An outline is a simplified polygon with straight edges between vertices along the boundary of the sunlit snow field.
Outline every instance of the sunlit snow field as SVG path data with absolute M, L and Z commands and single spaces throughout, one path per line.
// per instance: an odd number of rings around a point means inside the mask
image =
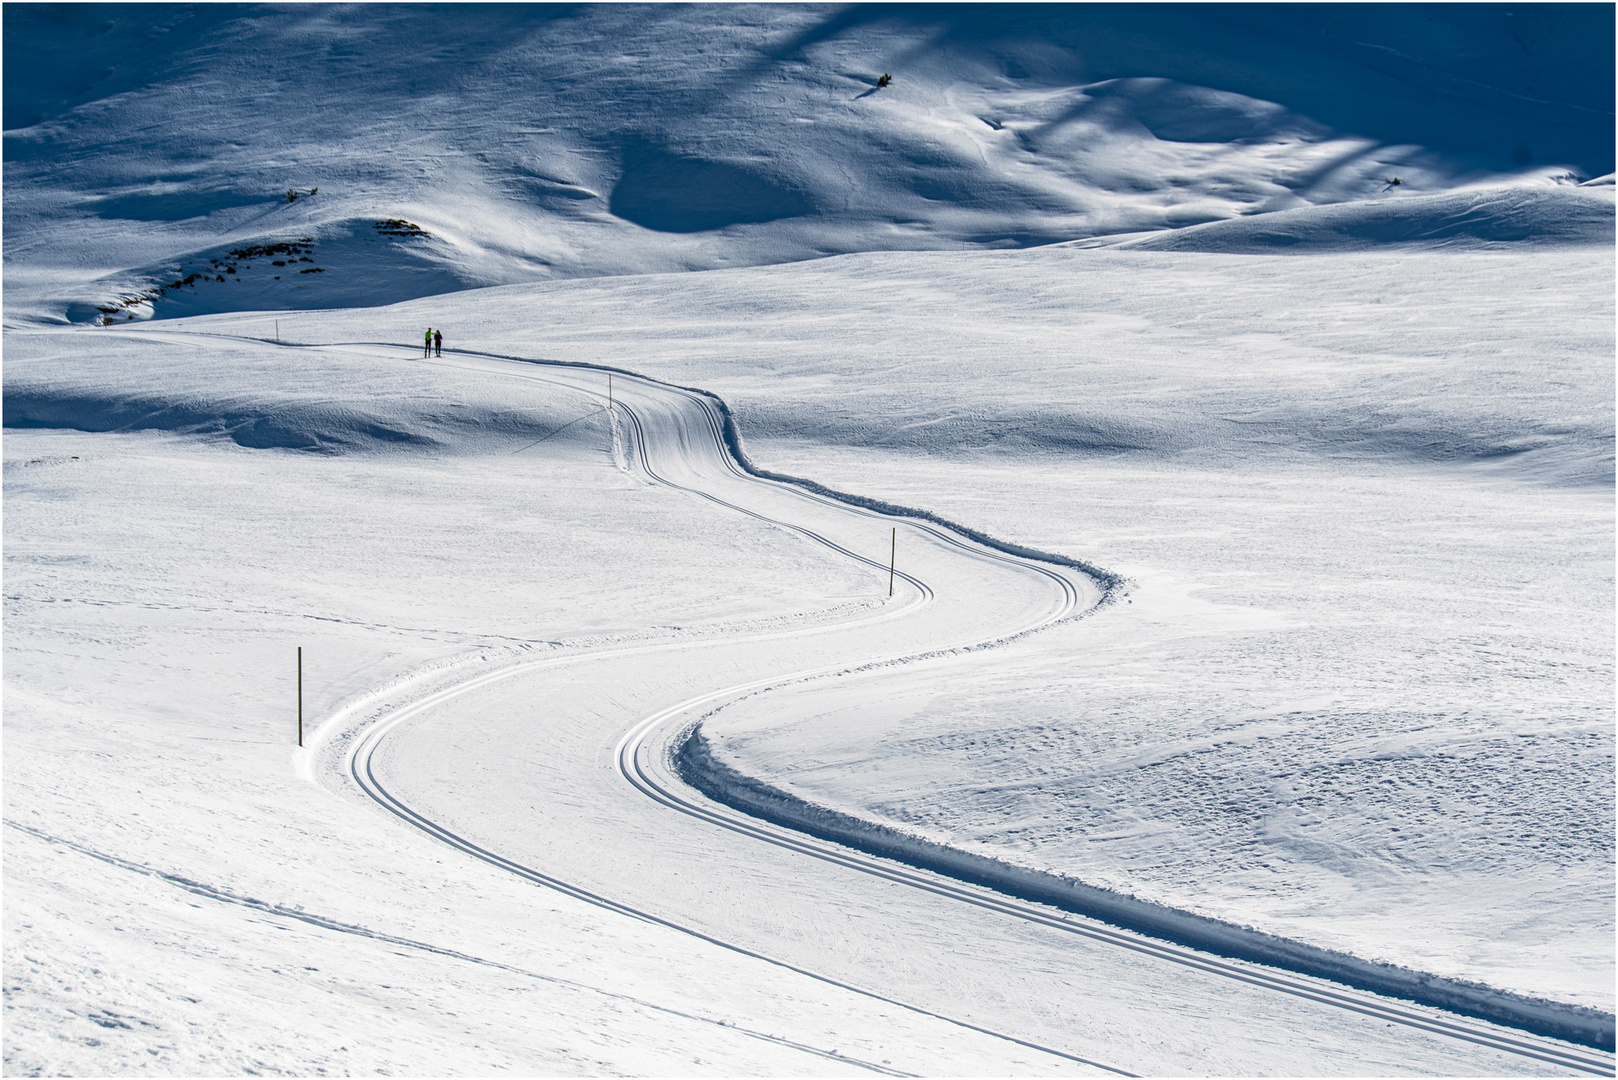
M 393 327 L 431 321 L 465 349 L 605 363 L 714 390 L 733 404 L 749 451 L 760 465 L 942 515 L 1129 576 L 1127 598 L 1093 617 L 982 659 L 949 665 L 928 688 L 842 715 L 737 707 L 708 723 L 731 762 L 816 800 L 1121 890 L 1373 957 L 1540 994 L 1610 1006 L 1611 746 L 1610 266 L 1603 252 L 1258 257 L 1060 251 L 978 256 L 862 256 L 775 269 L 584 283 L 437 298 L 398 311 L 279 316 L 284 341 L 387 340 Z M 152 390 L 201 414 L 336 387 L 395 434 L 518 449 L 551 429 L 518 398 L 461 426 L 443 377 L 405 368 L 362 398 L 364 379 L 299 357 L 219 370 L 195 339 L 155 352 L 149 336 L 75 368 L 79 415 L 139 409 Z M 731 619 L 793 595 L 777 571 L 713 582 Z M 509 553 L 524 569 L 562 558 L 595 568 L 601 536 L 589 526 Z M 542 610 L 600 614 L 613 590 L 561 591 L 544 575 Z M 728 529 L 667 527 L 727 566 Z M 262 316 L 216 316 L 193 327 L 253 335 L 274 327 Z M 14 345 L 10 393 L 25 402 L 35 390 L 27 345 Z M 636 601 L 651 622 L 683 621 L 662 584 Z M 480 632 L 535 625 L 510 594 Z M 602 439 L 599 419 L 565 436 Z M 510 505 L 490 491 L 471 508 Z
M 760 465 L 941 515 L 1132 577 L 1126 602 L 994 657 L 941 668 L 928 691 L 884 699 L 875 683 L 869 708 L 824 716 L 806 693 L 801 715 L 772 700 L 708 722 L 743 772 L 789 783 L 805 797 L 1172 904 L 1396 963 L 1611 1008 L 1611 278 L 1608 253 L 1526 255 L 1319 256 L 1305 259 L 1054 252 L 966 257 L 872 256 L 764 273 L 760 287 L 721 278 L 658 306 L 645 284 L 598 285 L 585 309 L 599 319 L 602 293 L 632 295 L 639 338 L 657 343 L 637 368 L 710 387 L 732 401 Z M 548 304 L 556 346 L 606 361 L 601 331 L 568 324 L 566 301 Z M 487 308 L 473 344 L 516 351 L 525 332 L 493 334 Z
M 707 390 L 725 401 L 753 466 L 931 514 L 1122 578 L 1101 608 L 999 647 L 854 675 L 830 698 L 811 682 L 728 704 L 700 727 L 721 762 L 809 803 L 975 853 L 1371 960 L 1609 1013 L 1614 1009 L 1614 284 L 1609 77 L 1574 47 L 1583 24 L 1546 5 L 1528 28 L 1471 5 L 1434 30 L 1391 7 L 1298 9 L 1296 25 L 1258 26 L 1247 9 L 987 9 L 653 8 L 382 8 L 57 10 L 6 8 L 5 630 L 6 1072 L 809 1073 L 867 1070 L 995 1076 L 1074 1069 L 1041 1045 L 1139 1073 L 1519 1072 L 1525 1059 L 1451 1056 L 1450 1044 L 1370 1045 L 1346 1028 L 1294 1034 L 1286 1017 L 1220 1035 L 1221 1000 L 1190 985 L 1157 1016 L 1123 998 L 1033 1002 L 948 967 L 911 1009 L 530 886 L 385 818 L 331 764 L 358 726 L 482 669 L 609 646 L 737 640 L 885 611 L 887 576 L 636 471 L 602 398 L 609 370 Z M 497 756 L 444 782 L 515 834 L 546 763 Z M 474 354 L 590 365 L 591 392 L 557 390 L 473 364 Z M 803 933 L 832 957 L 867 913 L 830 909 Z M 744 874 L 713 883 L 712 918 L 772 895 Z M 601 715 L 641 707 L 628 683 L 599 687 Z M 625 893 L 662 887 L 603 852 Z M 443 330 L 446 363 L 419 362 L 423 327 Z M 634 672 L 674 688 L 689 674 L 667 659 Z M 308 751 L 295 748 L 300 645 Z M 886 525 L 858 553 L 886 566 Z M 308 258 L 246 248 L 304 242 Z

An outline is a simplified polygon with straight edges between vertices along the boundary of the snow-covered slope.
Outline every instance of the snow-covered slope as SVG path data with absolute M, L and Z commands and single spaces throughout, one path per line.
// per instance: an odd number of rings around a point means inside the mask
M 1602 5 L 1192 8 L 1151 5 L 851 7 L 66 7 L 15 5 L 5 9 L 7 312 L 12 319 L 147 315 L 155 292 L 160 313 L 371 305 L 463 287 L 567 276 L 746 265 L 873 249 L 1007 247 L 1160 230 L 1318 204 L 1390 202 L 1479 181 L 1552 186 L 1612 172 L 1612 10 Z M 288 266 L 282 252 L 253 249 L 302 242 Z
M 1609 1009 L 1610 846 L 1589 806 L 1609 805 L 1611 739 L 1591 736 L 1610 706 L 1608 541 L 1613 440 L 1611 258 L 1595 248 L 1327 253 L 1282 258 L 1061 247 L 1022 252 L 865 254 L 772 267 L 509 286 L 357 312 L 224 314 L 186 321 L 194 331 L 289 342 L 407 341 L 426 323 L 444 327 L 452 347 L 598 363 L 719 391 L 759 464 L 884 500 L 933 509 L 997 535 L 1123 572 L 1137 581 L 1128 602 L 967 677 L 957 668 L 862 711 L 718 715 L 707 727 L 730 760 L 810 799 L 1000 856 L 1364 956 Z M 10 425 L 223 434 L 242 445 L 427 455 L 522 448 L 559 423 L 514 391 L 503 409 L 419 367 L 346 366 L 319 349 L 253 351 L 186 337 L 159 351 L 113 330 L 17 335 L 5 393 Z M 1473 789 L 1482 776 L 1517 772 L 1512 785 Z M 1185 793 L 1157 779 L 1183 769 Z
M 1296 253 L 1325 250 L 1368 250 L 1393 248 L 1485 248 L 1507 244 L 1519 246 L 1589 245 L 1610 248 L 1614 240 L 1613 189 L 1609 184 L 1571 188 L 1484 187 L 1408 198 L 1391 203 L 1352 202 L 1248 216 L 1121 240 L 1118 246 L 1149 250 L 1239 253 Z
M 652 710 L 713 689 L 704 668 L 666 659 L 553 696 L 526 685 L 393 738 L 378 769 L 494 847 L 557 855 L 538 865 L 755 951 L 772 963 L 554 896 L 405 829 L 291 752 L 294 647 L 306 647 L 309 720 L 343 731 L 493 664 L 603 643 L 725 643 L 882 610 L 887 582 L 772 525 L 635 475 L 601 397 L 609 368 L 720 393 L 755 464 L 944 517 L 1129 578 L 1110 608 L 997 649 L 845 680 L 836 700 L 792 692 L 721 708 L 702 727 L 718 760 L 845 818 L 1323 947 L 1609 1014 L 1612 1008 L 1613 9 L 1609 5 L 673 7 L 5 6 L 6 1070 L 11 1071 L 787 1072 L 830 1069 L 1000 1074 L 1072 1067 L 1071 1055 L 1142 1073 L 1509 1072 L 1539 1063 L 1230 988 L 783 859 L 668 831 L 606 768 L 614 738 Z M 558 392 L 456 350 L 592 364 Z M 885 521 L 848 544 L 872 563 L 892 551 Z M 414 364 L 424 325 L 446 332 L 444 363 Z
M 734 394 L 779 437 L 748 442 L 762 462 L 989 525 L 989 531 L 1118 567 L 1136 580 L 1106 612 L 936 670 L 902 667 L 815 710 L 726 708 L 705 724 L 729 760 L 801 796 L 968 849 L 1368 956 L 1610 1011 L 1610 831 L 1588 808 L 1610 806 L 1609 489 L 1584 471 L 1610 398 L 1610 270 L 1593 251 L 1258 258 L 1061 250 L 1003 253 L 888 253 L 745 271 L 556 283 L 427 299 L 399 309 L 283 315 L 279 348 L 268 312 L 190 320 L 171 329 L 11 331 L 8 378 L 60 429 L 8 433 L 8 818 L 33 830 L 8 837 L 15 1067 L 112 1072 L 154 1050 L 163 1066 L 483 1069 L 536 1060 L 559 1070 L 680 1068 L 679 1011 L 704 1061 L 791 1072 L 802 1048 L 935 1071 L 937 1031 L 659 939 L 621 938 L 589 910 L 525 893 L 362 812 L 341 782 L 310 791 L 288 768 L 292 643 L 311 652 L 311 716 L 339 730 L 420 696 L 399 678 L 424 661 L 463 660 L 463 672 L 593 644 L 760 643 L 759 629 L 881 608 L 886 577 L 812 553 L 769 525 L 624 474 L 601 406 L 603 372 L 572 371 L 584 391 L 537 390 L 464 361 L 417 365 L 408 346 L 318 346 L 442 320 L 463 346 L 633 363 Z M 502 853 L 759 951 L 938 1012 L 1135 1072 L 1512 1071 L 1526 1064 L 1248 996 L 916 902 L 884 882 L 847 894 L 842 878 L 693 833 L 676 844 L 601 764 L 605 747 L 635 718 L 712 687 L 700 665 L 648 657 L 618 677 L 523 685 L 427 715 L 380 763 L 388 786 Z M 1424 401 L 1397 422 L 1435 430 L 1491 408 L 1499 429 L 1529 430 L 1537 413 L 1591 414 L 1574 437 L 1537 446 L 1537 466 L 1499 469 L 1473 458 L 1351 454 L 1278 406 L 1277 388 L 1311 386 L 1349 418 Z M 999 411 L 1056 397 L 1157 416 L 1162 426 L 1136 449 L 1030 442 L 991 449 Z M 218 437 L 261 415 L 331 455 L 243 449 Z M 954 1035 L 954 1071 L 1023 1072 L 1040 1060 Z M 1211 401 L 1231 417 L 1264 418 L 1262 442 L 1162 423 Z M 1332 355 L 1310 336 L 1322 313 L 1367 330 Z M 1480 343 L 1497 353 L 1459 380 L 1442 352 Z M 737 1028 L 800 1045 L 763 1065 Z M 666 955 L 697 973 L 681 986 L 643 956 Z M 633 994 L 615 1016 L 571 993 Z M 961 404 L 946 430 L 925 434 L 944 394 Z M 431 1015 L 406 1041 L 391 1036 L 406 1008 Z M 1206 351 L 1188 356 L 1182 326 L 1202 323 Z M 1311 297 L 1294 316 L 1274 301 L 1283 289 Z M 355 416 L 421 439 L 371 437 Z M 1071 342 L 1089 339 L 1096 363 L 1072 364 Z M 631 1034 L 633 1047 L 602 1045 L 602 1028 Z M 950 321 L 963 306 L 1009 317 Z M 543 1008 L 545 1040 L 519 1017 Z M 882 533 L 851 546 L 885 556 Z M 1392 267 L 1419 284 L 1390 292 Z M 1388 446 L 1420 447 L 1414 426 Z

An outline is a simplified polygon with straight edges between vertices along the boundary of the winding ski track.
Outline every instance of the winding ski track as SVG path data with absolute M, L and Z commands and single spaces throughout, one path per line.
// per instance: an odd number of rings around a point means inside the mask
M 739 836 L 974 908 L 1256 988 L 1578 1073 L 1614 1075 L 1612 1055 L 1349 989 L 1332 983 L 1173 945 L 771 824 L 710 800 L 680 781 L 671 767 L 669 746 L 710 707 L 765 689 L 852 669 L 846 659 L 721 686 L 649 714 L 623 732 L 611 755 L 616 776 L 648 799 L 673 812 Z M 1042 564 L 933 521 L 889 513 L 806 486 L 794 486 L 750 472 L 738 458 L 719 403 L 708 395 L 615 371 L 619 393 L 609 416 L 623 423 L 635 469 L 653 481 L 690 493 L 731 512 L 792 531 L 840 556 L 885 572 L 889 567 L 819 529 L 716 493 L 707 482 L 714 475 L 861 518 L 889 521 L 967 559 L 993 564 L 997 570 L 1037 580 L 1048 593 L 1045 603 L 993 631 L 871 657 L 864 666 L 900 663 L 924 655 L 993 645 L 1083 612 L 1103 596 L 1070 567 Z M 1113 1073 L 1132 1075 L 1115 1066 L 935 1012 L 803 967 L 559 878 L 457 832 L 389 787 L 377 766 L 378 752 L 401 726 L 465 694 L 539 670 L 671 652 L 724 649 L 727 640 L 638 645 L 523 662 L 477 675 L 404 706 L 363 730 L 346 754 L 345 769 L 359 788 L 386 810 L 438 840 L 522 878 L 618 914 L 651 922 L 828 983 L 1032 1049 Z M 541 381 L 606 398 L 605 369 L 459 351 L 445 359 L 456 366 L 497 367 L 503 376 Z M 753 643 L 847 632 L 913 616 L 933 606 L 939 595 L 919 573 L 896 572 L 907 593 L 886 609 L 830 627 L 812 626 L 747 637 Z M 681 423 L 645 416 L 644 403 L 658 394 L 677 404 Z M 383 343 L 333 343 L 325 348 L 375 348 Z M 657 456 L 664 439 L 675 452 L 667 459 Z

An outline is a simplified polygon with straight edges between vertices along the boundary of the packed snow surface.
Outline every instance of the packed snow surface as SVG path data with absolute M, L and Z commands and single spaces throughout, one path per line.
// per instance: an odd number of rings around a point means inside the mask
M 1352 955 L 1606 1014 L 1613 1012 L 1613 362 L 1612 9 L 1606 6 L 1114 7 L 9 7 L 5 9 L 6 1070 L 14 1072 L 809 1073 L 1524 1073 L 1558 1066 L 1274 994 L 1033 927 L 712 828 L 630 790 L 609 764 L 624 731 L 679 700 L 828 663 L 842 674 L 715 702 L 697 729 L 718 761 L 807 805 L 981 856 Z M 895 519 L 731 471 L 721 443 L 680 425 L 673 386 L 717 394 L 754 466 L 940 517 L 1066 561 L 1082 615 L 987 649 L 952 650 L 1044 619 L 1043 595 Z M 473 842 L 665 922 L 629 919 L 462 856 L 364 799 L 343 765 L 369 725 L 405 713 L 373 755 L 379 783 Z M 307 747 L 294 742 L 300 645 Z M 427 325 L 444 331 L 444 358 L 420 357 Z M 865 659 L 936 653 L 866 671 Z

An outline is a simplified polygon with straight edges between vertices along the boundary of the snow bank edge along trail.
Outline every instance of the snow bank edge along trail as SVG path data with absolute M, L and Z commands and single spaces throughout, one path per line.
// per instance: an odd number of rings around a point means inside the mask
M 693 709 L 764 687 L 808 680 L 826 672 L 802 671 L 755 683 L 725 688 L 666 709 L 636 724 L 617 745 L 619 775 L 655 801 L 771 843 L 784 838 L 757 828 L 757 818 L 792 829 L 792 847 L 894 880 L 893 867 L 856 853 L 873 854 L 1018 898 L 1033 901 L 1196 950 L 1281 969 L 1603 1050 L 1613 1047 L 1613 1017 L 1597 1010 L 1545 1001 L 1358 958 L 1138 900 L 1061 877 L 1002 864 L 817 807 L 725 768 L 707 753 Z M 721 399 L 708 391 L 674 386 L 622 369 L 609 369 L 642 390 L 673 394 L 699 405 L 715 460 L 737 478 L 793 486 L 816 500 L 918 525 L 940 538 L 973 549 L 989 548 L 995 558 L 1079 570 L 1100 586 L 1099 606 L 1112 598 L 1123 579 L 1091 565 L 1007 543 L 923 511 L 837 492 L 810 481 L 761 470 L 746 457 L 732 414 Z M 1612 1062 L 1443 1022 L 1354 996 L 1319 992 L 1321 988 L 1263 976 L 1258 981 L 1282 992 L 1299 993 L 1345 1007 L 1583 1071 L 1612 1074 Z M 374 786 L 366 762 L 386 731 L 376 730 L 353 744 L 349 772 L 372 797 L 443 840 L 446 836 Z M 617 402 L 631 428 L 637 466 L 654 480 L 687 490 L 743 514 L 752 511 L 658 474 L 647 457 L 647 434 L 632 408 Z M 462 357 L 605 376 L 609 370 L 598 366 L 458 350 Z M 1053 617 L 957 648 L 987 647 L 1080 612 L 1073 595 Z M 717 803 L 751 814 L 750 819 L 727 818 L 678 790 L 688 784 Z M 1184 954 L 1170 957 L 1251 982 L 1255 973 Z M 1164 955 L 1181 953 L 1158 942 L 1112 933 L 1115 943 Z M 994 908 L 1049 923 L 1049 912 L 998 902 Z M 803 833 L 855 849 L 830 849 L 805 840 Z M 874 662 L 889 665 L 919 658 L 911 654 Z M 832 543 L 833 550 L 868 563 L 872 561 Z M 698 432 L 687 430 L 680 441 L 686 446 Z M 912 879 L 906 883 L 934 889 L 933 884 Z M 928 594 L 925 584 L 911 577 L 910 583 Z M 976 902 L 962 891 L 956 898 Z
M 674 764 L 674 775 L 712 800 L 789 829 L 1067 911 L 1198 950 L 1275 967 L 1605 1050 L 1614 1047 L 1614 1018 L 1598 1010 L 1552 1002 L 1360 958 L 1137 899 L 1061 876 L 1009 865 L 820 807 L 725 767 L 707 749 L 699 721 L 685 720 L 698 706 L 756 688 L 733 687 L 650 717 L 624 736 L 615 753 L 621 775 L 649 796 L 712 819 L 713 814 L 679 795 L 669 776 L 651 777 L 640 762 L 641 750 L 651 748 L 663 728 L 661 751 L 650 756 Z M 679 387 L 703 405 L 713 436 L 727 452 L 718 459 L 733 472 L 801 488 L 822 500 L 835 501 L 894 518 L 931 523 L 1012 558 L 1076 569 L 1097 581 L 1102 590 L 1101 605 L 1111 602 L 1124 582 L 1122 577 L 1084 562 L 1009 543 L 925 511 L 830 489 L 813 481 L 760 469 L 746 454 L 732 414 L 723 399 L 707 390 Z M 805 672 L 772 681 L 771 685 L 810 680 L 819 674 Z M 667 385 L 621 368 L 614 371 L 647 385 Z M 1036 626 L 963 648 L 991 646 Z M 624 409 L 632 424 L 638 424 L 632 409 Z M 524 357 L 499 357 L 534 364 Z M 1591 1061 L 1606 1072 L 1612 1066 Z M 642 467 L 657 476 L 643 458 Z

